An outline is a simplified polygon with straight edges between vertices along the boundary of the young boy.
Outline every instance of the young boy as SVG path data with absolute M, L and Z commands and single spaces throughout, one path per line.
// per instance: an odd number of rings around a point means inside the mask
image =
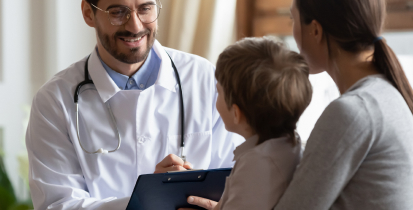
M 219 203 L 192 196 L 188 197 L 188 202 L 209 209 L 272 209 L 276 204 L 286 189 L 301 158 L 301 148 L 299 139 L 295 132 L 297 120 L 309 104 L 312 96 L 312 89 L 309 79 L 309 69 L 303 58 L 298 54 L 287 49 L 283 45 L 268 38 L 247 38 L 227 48 L 219 57 L 215 74 L 217 81 L 218 97 L 216 105 L 228 131 L 238 133 L 247 140 L 235 149 L 234 154 L 235 165 L 230 175 L 227 179 L 224 193 Z

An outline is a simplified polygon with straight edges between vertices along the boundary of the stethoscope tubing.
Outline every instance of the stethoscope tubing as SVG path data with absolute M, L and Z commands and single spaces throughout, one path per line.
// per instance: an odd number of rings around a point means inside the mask
M 175 65 L 172 59 L 168 53 L 167 53 L 169 58 L 170 58 L 172 65 L 173 68 L 177 78 L 177 82 L 179 87 L 180 98 L 181 110 L 181 147 L 180 146 L 181 150 L 180 155 L 183 160 L 186 161 L 186 157 L 184 154 L 185 143 L 184 138 L 184 118 L 185 120 L 184 107 L 183 96 L 181 84 L 181 80 L 179 74 Z

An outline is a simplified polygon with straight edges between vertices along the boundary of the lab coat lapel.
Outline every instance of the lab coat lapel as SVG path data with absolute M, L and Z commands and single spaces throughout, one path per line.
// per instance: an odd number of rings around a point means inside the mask
M 166 52 L 164 47 L 156 40 L 153 46 L 153 48 L 155 52 L 161 60 L 161 63 L 159 71 L 157 81 L 154 83 L 169 90 L 173 92 L 176 92 L 176 84 L 177 86 L 176 78 L 173 67 L 172 66 L 171 60 Z
M 88 65 L 89 71 L 90 76 L 93 81 L 96 88 L 103 102 L 105 103 L 111 98 L 118 92 L 120 91 L 120 90 L 115 83 L 110 77 L 102 65 L 102 64 L 97 54 L 96 50 L 93 50 L 92 54 L 90 56 Z

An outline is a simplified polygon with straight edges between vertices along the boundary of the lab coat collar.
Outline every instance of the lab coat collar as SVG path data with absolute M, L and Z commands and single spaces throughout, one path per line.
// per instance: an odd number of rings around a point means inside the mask
M 171 60 L 164 48 L 156 39 L 155 42 L 153 46 L 153 48 L 155 52 L 161 60 L 161 63 L 159 71 L 157 80 L 155 84 L 159 85 L 171 91 L 172 92 L 176 92 L 176 84 L 177 86 L 176 76 L 174 72 L 174 70 L 172 66 Z
M 102 65 L 97 54 L 96 50 L 94 50 L 90 56 L 88 65 L 90 77 L 91 77 L 102 100 L 105 103 L 117 93 L 121 90 L 115 83 L 108 74 Z M 171 61 L 163 46 L 156 40 L 153 46 L 155 52 L 161 60 L 161 63 L 159 71 L 157 81 L 154 83 L 172 92 L 176 92 L 175 88 L 177 83 L 175 77 L 174 71 L 172 67 Z
M 116 84 L 111 78 L 105 69 L 100 61 L 96 50 L 94 49 L 92 53 L 89 58 L 89 62 L 88 64 L 89 72 L 90 76 L 93 81 L 96 88 L 103 102 L 105 103 L 118 92 L 120 91 L 119 87 Z

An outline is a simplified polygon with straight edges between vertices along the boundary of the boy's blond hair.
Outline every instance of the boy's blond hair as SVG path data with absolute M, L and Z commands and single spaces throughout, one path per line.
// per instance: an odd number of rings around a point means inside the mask
M 225 100 L 229 109 L 233 104 L 237 105 L 245 116 L 248 123 L 259 136 L 259 144 L 269 139 L 288 135 L 293 141 L 294 146 L 298 140 L 295 137 L 296 124 L 299 118 L 311 101 L 312 95 L 312 88 L 309 78 L 309 68 L 302 56 L 295 52 L 289 50 L 282 44 L 267 37 L 262 38 L 246 38 L 226 48 L 220 55 L 217 62 L 217 66 L 215 76 L 222 87 L 225 95 Z

